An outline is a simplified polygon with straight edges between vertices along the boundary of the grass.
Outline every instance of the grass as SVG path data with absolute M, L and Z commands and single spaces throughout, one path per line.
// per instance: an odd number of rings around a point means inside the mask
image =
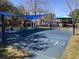
M 65 50 L 61 59 L 79 59 L 79 29 L 76 29 L 76 33 L 75 31 L 76 35 L 73 35 L 70 40 L 66 48 L 65 49 Z
M 57 29 L 66 30 L 72 31 L 72 27 L 56 27 Z
M 38 27 L 41 28 L 49 29 L 50 27 L 43 26 L 41 27 L 42 26 Z
M 21 49 L 18 49 L 10 45 L 0 45 L 0 59 L 20 59 L 24 57 L 25 55 L 27 57 L 31 55 L 31 52 L 26 51 Z

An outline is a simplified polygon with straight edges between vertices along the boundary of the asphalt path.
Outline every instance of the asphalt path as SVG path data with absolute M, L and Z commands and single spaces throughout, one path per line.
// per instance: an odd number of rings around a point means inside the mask
M 31 50 L 34 54 L 35 52 L 36 57 L 32 58 L 29 58 L 30 59 L 61 59 L 61 57 L 64 51 L 65 47 L 66 47 L 69 40 L 72 34 L 70 31 L 66 30 L 52 29 L 51 30 L 41 31 L 43 32 L 38 32 L 30 36 L 34 38 L 32 38 L 34 40 L 36 40 L 34 39 L 39 40 L 44 42 L 39 43 L 35 45 L 36 44 L 33 45 L 32 43 L 32 48 L 33 46 L 40 47 L 38 46 L 43 47 L 41 46 L 46 47 L 46 46 L 48 47 L 43 50 L 41 50 L 35 51 Z M 49 43 L 46 45 L 39 45 L 42 43 Z M 27 58 L 25 58 L 25 59 L 29 59 Z M 35 38 L 33 37 L 37 37 Z
M 26 56 L 24 59 L 61 59 L 62 53 L 63 55 L 64 50 L 67 45 L 68 42 L 72 35 L 72 32 L 67 30 L 62 30 L 54 28 L 52 29 L 47 29 L 49 30 L 45 29 L 40 29 L 26 30 L 19 32 L 7 34 L 9 35 L 9 38 L 7 39 L 9 43 L 17 47 L 21 48 L 25 50 L 27 50 L 33 53 L 35 55 L 27 58 Z

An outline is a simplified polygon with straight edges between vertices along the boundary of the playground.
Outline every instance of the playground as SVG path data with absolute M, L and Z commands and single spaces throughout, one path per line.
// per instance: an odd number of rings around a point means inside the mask
M 76 2 L 79 2 L 78 0 L 59 0 L 61 1 L 55 0 L 51 0 L 47 1 L 43 0 L 0 0 L 0 59 L 78 59 L 79 57 L 78 58 L 79 52 L 78 54 L 79 49 L 78 42 L 79 44 L 79 39 L 78 41 L 79 36 L 78 31 L 79 33 L 79 27 L 78 29 L 79 21 L 79 3 Z
M 67 30 L 61 30 L 54 27 L 44 28 L 37 27 L 33 28 L 33 27 L 22 28 L 16 31 L 9 31 L 7 33 L 5 29 L 7 28 L 4 26 L 4 22 L 2 19 L 2 23 L 3 24 L 2 29 L 2 35 L 1 36 L 3 41 L 0 43 L 4 43 L 4 41 L 8 43 L 7 44 L 11 45 L 15 47 L 20 48 L 22 49 L 30 52 L 34 55 L 36 56 L 28 57 L 22 57 L 25 59 L 29 58 L 40 59 L 40 58 L 43 59 L 53 59 L 51 58 L 56 59 L 60 59 L 65 48 L 68 42 L 68 41 L 70 38 L 72 34 L 73 33 Z M 14 16 L 14 14 L 12 14 L 2 13 L 2 18 L 3 19 L 5 20 L 3 16 L 6 15 L 10 16 Z M 35 16 L 39 16 L 37 15 L 33 15 L 33 18 L 38 18 Z M 27 18 L 30 18 L 30 14 L 29 17 Z M 32 16 L 31 17 L 32 19 Z
M 38 29 L 33 29 L 25 30 L 20 32 L 10 33 L 6 34 L 10 37 L 7 38 L 8 45 L 9 44 L 15 47 L 18 47 L 25 50 L 30 52 L 34 54 L 36 56 L 30 57 L 22 57 L 25 59 L 30 59 L 28 58 L 37 59 L 41 59 L 39 58 L 44 59 L 61 59 L 62 54 L 70 38 L 72 34 L 70 31 L 66 30 L 62 30 L 55 28 L 51 29 L 47 29 L 37 28 Z

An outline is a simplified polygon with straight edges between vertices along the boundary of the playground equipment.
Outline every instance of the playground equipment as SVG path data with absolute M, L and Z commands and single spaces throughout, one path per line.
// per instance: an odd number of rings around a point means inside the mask
M 38 18 L 42 16 L 45 16 L 43 15 L 25 15 L 13 14 L 8 13 L 4 12 L 0 12 L 1 17 L 0 20 L 1 18 L 2 28 L 2 33 L 1 31 L 2 37 L 2 42 L 6 43 L 4 42 L 6 42 L 5 33 L 6 35 L 5 29 L 6 25 L 5 27 L 5 16 L 11 16 L 11 17 L 15 16 L 23 18 L 28 18 L 26 19 L 32 20 L 36 18 Z

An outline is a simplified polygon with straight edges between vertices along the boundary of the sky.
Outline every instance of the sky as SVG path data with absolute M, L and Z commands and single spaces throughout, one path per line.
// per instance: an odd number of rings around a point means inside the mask
M 71 10 L 71 8 L 70 10 L 65 0 L 46 0 L 46 5 L 43 6 L 45 10 L 46 8 L 48 11 L 52 11 L 51 12 L 56 14 L 56 16 L 67 16 Z M 16 6 L 17 6 L 21 4 L 23 4 L 21 3 L 25 0 L 9 0 Z M 71 3 L 72 5 L 72 2 Z M 27 4 L 26 3 L 26 5 L 27 5 Z M 75 4 L 74 3 L 74 5 L 75 5 Z

